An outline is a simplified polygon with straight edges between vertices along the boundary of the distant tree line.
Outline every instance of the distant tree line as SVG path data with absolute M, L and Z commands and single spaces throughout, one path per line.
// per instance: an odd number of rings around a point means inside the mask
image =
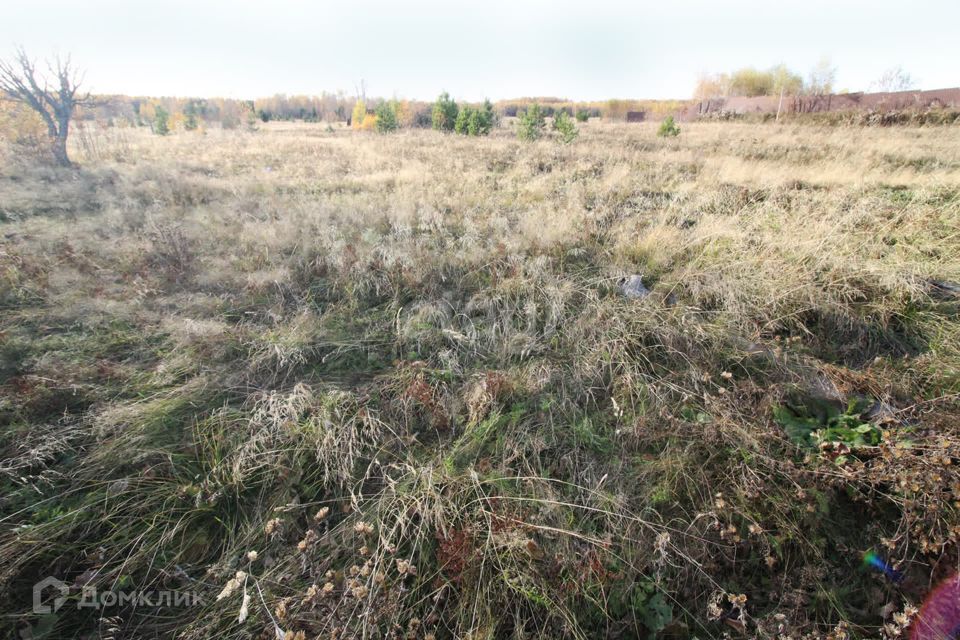
M 165 119 L 168 131 L 191 130 L 213 126 L 231 129 L 252 124 L 257 118 L 254 109 L 254 101 L 218 98 L 135 97 L 119 95 L 97 96 L 94 106 L 78 108 L 76 116 L 78 120 L 96 121 L 108 126 L 144 126 L 156 129 L 158 125 L 158 115 L 161 122 Z
M 494 107 L 503 117 L 518 117 L 535 103 L 544 117 L 555 117 L 560 111 L 580 122 L 584 122 L 590 118 L 599 118 L 615 121 L 625 121 L 628 112 L 641 111 L 656 119 L 677 111 L 685 106 L 685 102 L 678 100 L 654 100 L 612 99 L 601 101 L 583 101 L 579 102 L 553 97 L 539 97 L 535 98 L 522 98 L 498 101 Z
M 287 121 L 298 120 L 310 122 L 331 122 L 347 120 L 353 101 L 342 92 L 330 93 L 324 92 L 318 96 L 277 94 L 271 97 L 254 99 L 254 109 L 258 117 L 265 122 L 272 120 L 283 120 Z

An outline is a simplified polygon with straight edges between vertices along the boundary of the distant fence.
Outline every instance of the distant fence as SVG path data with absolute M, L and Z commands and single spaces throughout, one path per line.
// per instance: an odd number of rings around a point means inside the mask
M 781 113 L 808 113 L 857 110 L 890 111 L 944 107 L 960 108 L 960 87 L 925 91 L 832 94 L 816 96 L 783 96 L 782 106 L 780 96 L 736 97 L 710 99 L 696 102 L 680 110 L 677 115 L 680 120 L 688 121 L 721 113 L 746 114 L 776 114 L 779 108 Z

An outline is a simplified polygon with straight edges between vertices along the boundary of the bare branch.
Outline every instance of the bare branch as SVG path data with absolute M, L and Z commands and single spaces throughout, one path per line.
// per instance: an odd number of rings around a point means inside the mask
M 22 47 L 17 47 L 11 61 L 0 60 L 0 96 L 27 105 L 38 113 L 47 125 L 53 145 L 53 153 L 60 164 L 69 165 L 66 149 L 70 121 L 76 106 L 90 102 L 89 94 L 78 99 L 77 94 L 84 75 L 74 68 L 69 54 L 64 60 L 57 56 L 46 64 L 49 74 L 38 73 L 35 65 Z

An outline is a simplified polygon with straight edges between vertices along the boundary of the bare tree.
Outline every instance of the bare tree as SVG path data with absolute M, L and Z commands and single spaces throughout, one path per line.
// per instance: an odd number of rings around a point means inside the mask
M 89 95 L 77 96 L 82 76 L 72 65 L 69 57 L 62 61 L 59 57 L 47 64 L 48 73 L 38 72 L 34 63 L 22 48 L 18 48 L 12 61 L 0 61 L 0 96 L 27 105 L 39 114 L 47 126 L 54 158 L 61 166 L 72 166 L 67 154 L 66 145 L 70 123 L 74 110 L 77 106 L 90 103 Z
M 882 92 L 889 92 L 906 91 L 915 88 L 916 82 L 912 76 L 901 67 L 897 66 L 885 71 L 875 83 L 876 89 Z
M 808 94 L 819 96 L 826 95 L 832 93 L 837 71 L 828 57 L 822 57 L 816 65 L 811 70 L 809 74 L 806 89 Z

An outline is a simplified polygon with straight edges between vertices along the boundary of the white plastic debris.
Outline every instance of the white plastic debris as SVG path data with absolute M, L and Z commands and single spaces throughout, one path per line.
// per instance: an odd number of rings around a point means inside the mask
M 628 298 L 638 299 L 643 298 L 650 294 L 650 290 L 643 284 L 641 276 L 634 274 L 620 280 L 620 287 L 622 294 Z

